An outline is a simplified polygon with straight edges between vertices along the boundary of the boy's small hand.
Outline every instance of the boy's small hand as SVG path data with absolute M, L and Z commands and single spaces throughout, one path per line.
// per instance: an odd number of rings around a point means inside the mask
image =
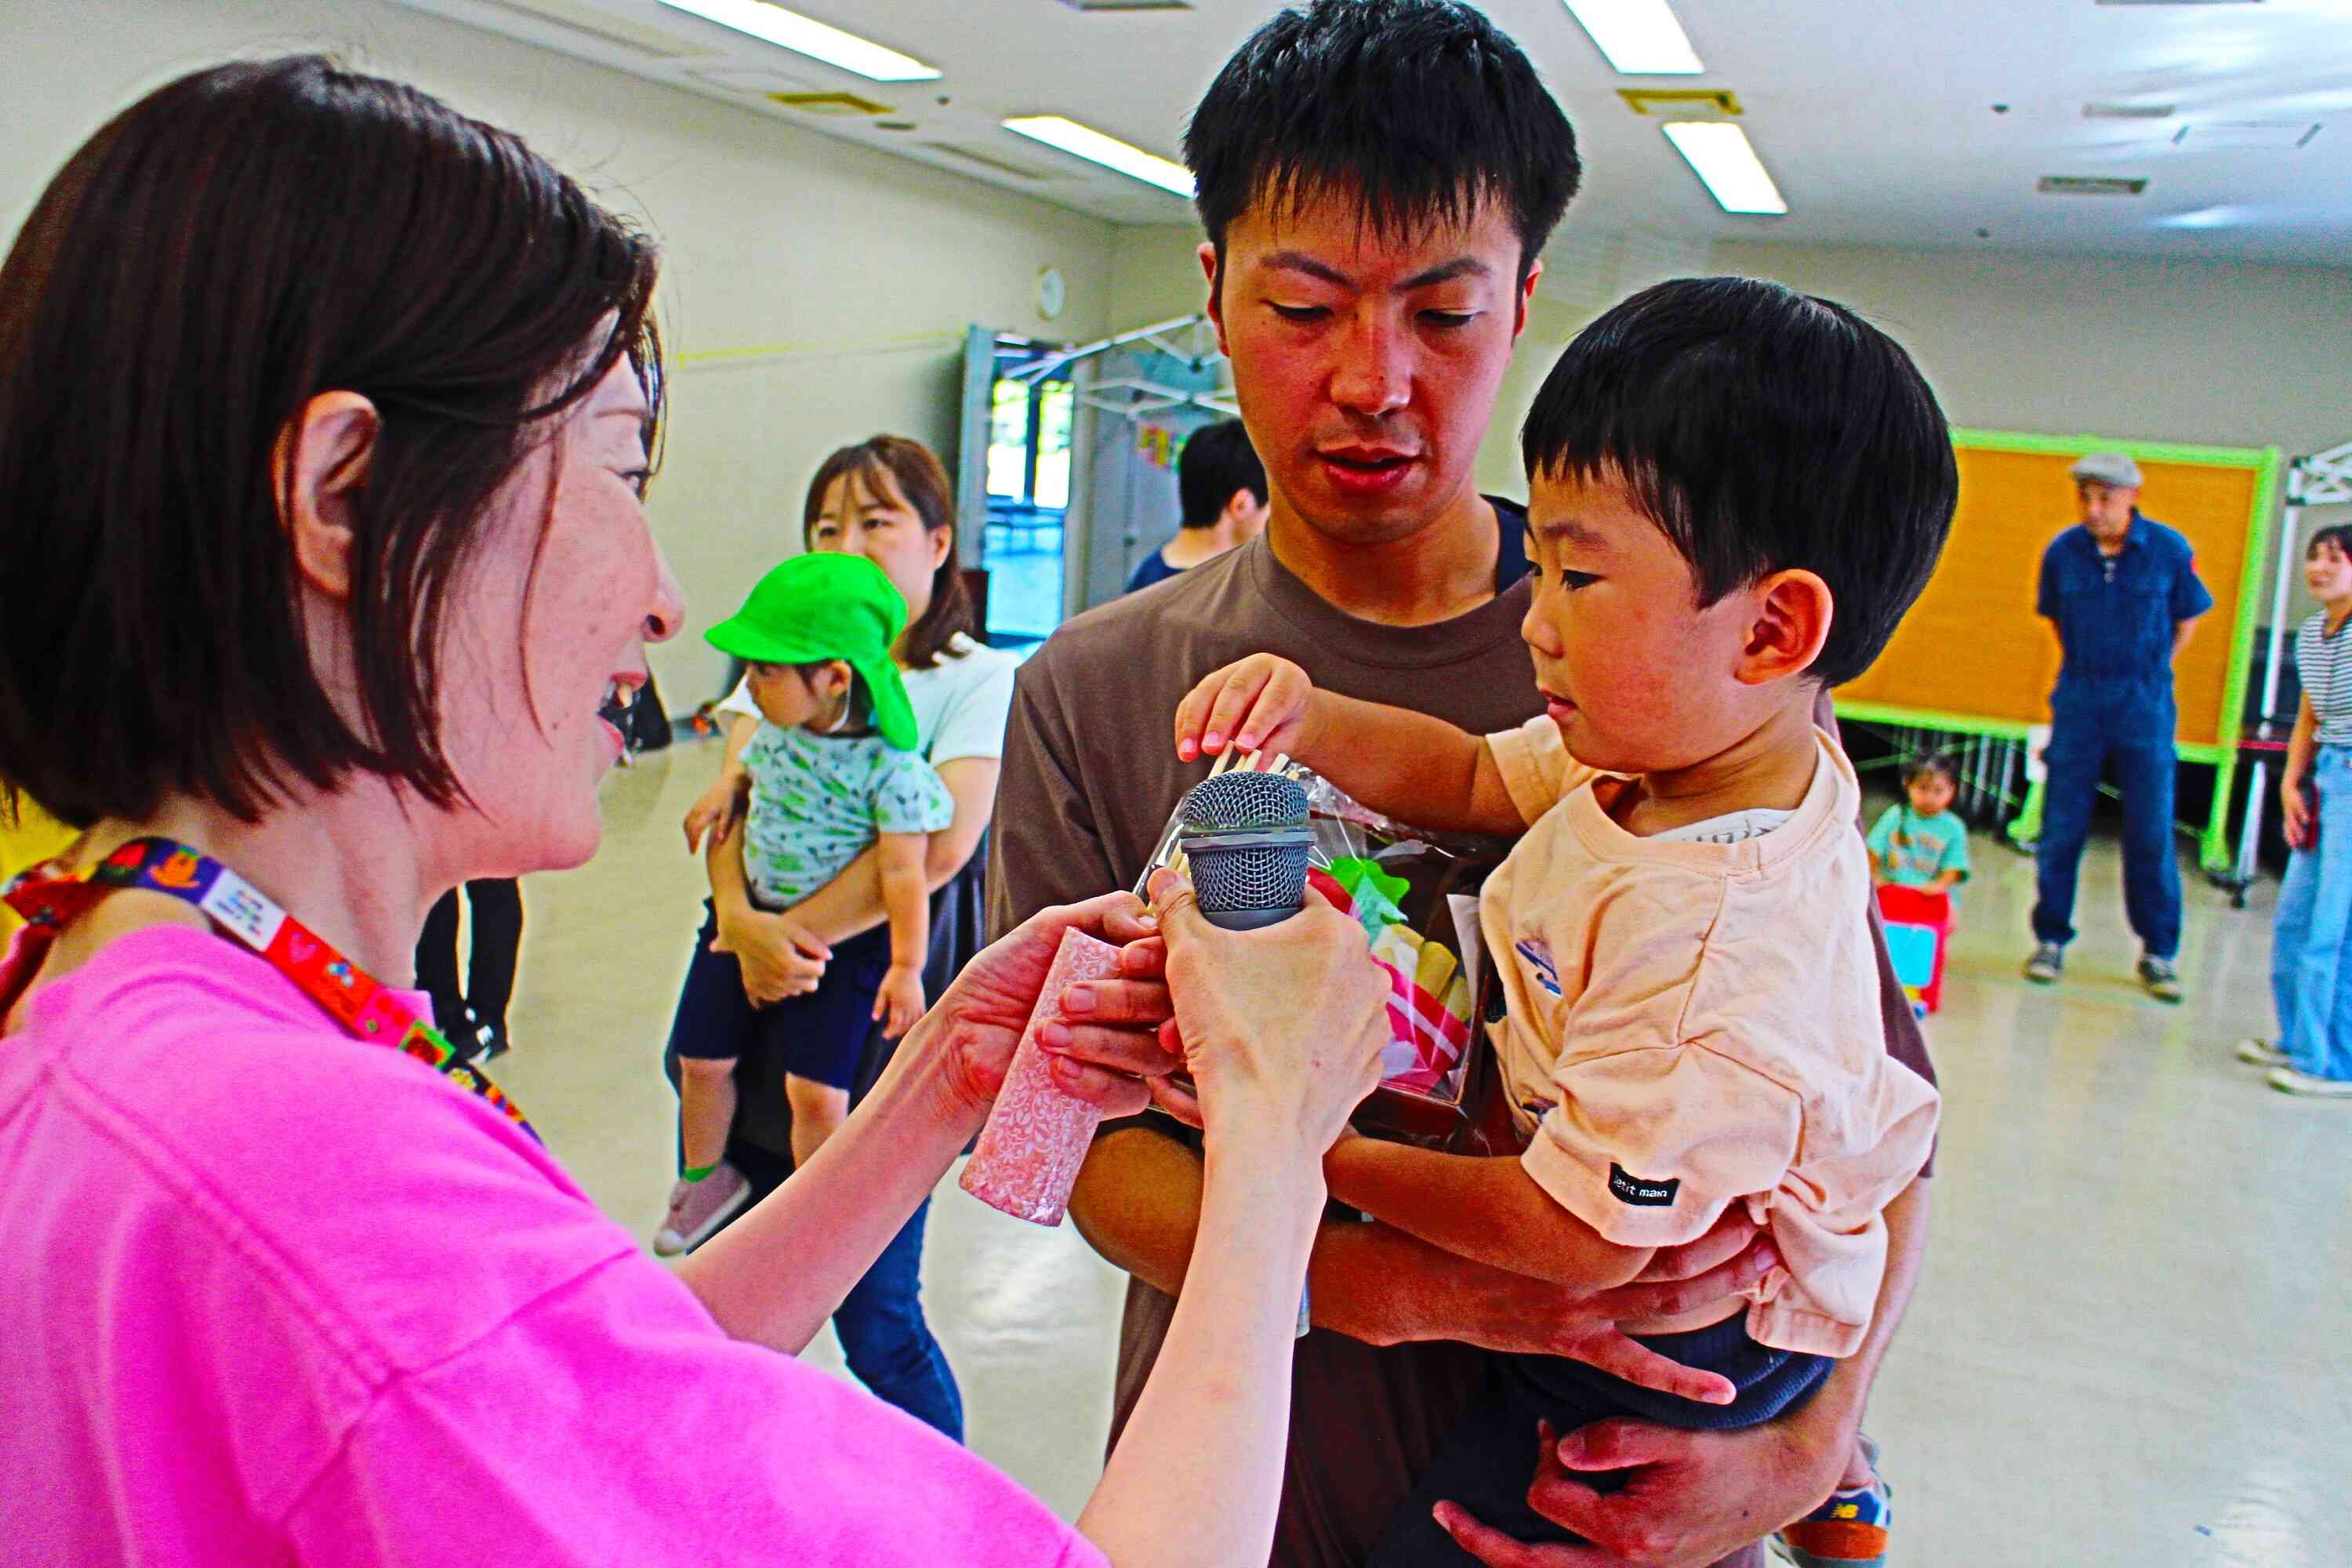
M 1231 744 L 1245 753 L 1269 748 L 1303 755 L 1315 692 L 1311 679 L 1299 665 L 1270 654 L 1257 654 L 1230 665 L 1203 679 L 1180 704 L 1174 721 L 1176 754 L 1182 761 L 1221 753 Z
M 894 1039 L 903 1037 L 921 1019 L 927 1006 L 919 965 L 892 963 L 878 989 L 872 1016 L 885 1022 L 885 1037 Z

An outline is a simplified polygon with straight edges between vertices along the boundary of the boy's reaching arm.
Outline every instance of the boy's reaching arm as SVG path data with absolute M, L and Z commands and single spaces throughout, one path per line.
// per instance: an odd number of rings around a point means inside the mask
M 1364 804 L 1398 819 L 1432 829 L 1515 835 L 1528 826 L 1507 791 L 1490 748 L 1482 739 L 1430 716 L 1318 690 L 1300 666 L 1273 655 L 1260 653 L 1205 677 L 1181 703 L 1174 722 L 1176 752 L 1184 760 L 1227 750 L 1286 752 Z
M 1654 1249 L 1622 1246 L 1607 1240 L 1543 1190 L 1515 1158 L 1448 1154 L 1349 1134 L 1327 1154 L 1324 1167 L 1331 1197 L 1459 1257 L 1585 1290 L 1610 1289 L 1633 1279 L 1649 1264 Z

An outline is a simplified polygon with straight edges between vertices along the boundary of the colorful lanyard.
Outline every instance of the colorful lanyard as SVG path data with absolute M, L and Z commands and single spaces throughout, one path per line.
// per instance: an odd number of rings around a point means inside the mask
M 76 870 L 54 861 L 27 869 L 0 891 L 0 900 L 50 939 L 111 891 L 129 887 L 169 895 L 197 907 L 220 929 L 251 948 L 336 1019 L 354 1037 L 392 1046 L 441 1072 L 449 1081 L 488 1102 L 537 1140 L 520 1109 L 434 1028 L 383 986 L 236 874 L 203 853 L 167 838 L 150 837 L 128 842 L 97 863 Z

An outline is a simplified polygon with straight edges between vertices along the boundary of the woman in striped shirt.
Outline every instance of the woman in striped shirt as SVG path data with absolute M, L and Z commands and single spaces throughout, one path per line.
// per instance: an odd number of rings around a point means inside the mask
M 2279 1032 L 2275 1045 L 2252 1039 L 2240 1047 L 2241 1058 L 2271 1068 L 2270 1081 L 2282 1091 L 2352 1099 L 2352 965 L 2343 962 L 2352 926 L 2352 526 L 2334 526 L 2315 532 L 2305 552 L 2305 584 L 2323 607 L 2298 628 L 2294 657 L 2304 691 L 2282 778 L 2285 833 L 2292 852 L 2276 913 L 2272 980 Z

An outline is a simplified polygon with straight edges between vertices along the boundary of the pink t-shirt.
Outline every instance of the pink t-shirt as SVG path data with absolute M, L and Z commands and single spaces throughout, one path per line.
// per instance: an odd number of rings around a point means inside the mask
M 593 1205 L 545 1152 L 497 1112 L 398 1052 L 341 1036 L 314 1004 L 257 958 L 202 931 L 156 927 L 124 936 L 32 997 L 23 1030 L 0 1044 L 0 1564 L 504 1563 L 1095 1564 L 1101 1554 L 999 1471 L 899 1412 L 791 1358 L 728 1338 L 691 1293 Z M 14 952 L 0 966 L 0 1009 L 22 989 Z

